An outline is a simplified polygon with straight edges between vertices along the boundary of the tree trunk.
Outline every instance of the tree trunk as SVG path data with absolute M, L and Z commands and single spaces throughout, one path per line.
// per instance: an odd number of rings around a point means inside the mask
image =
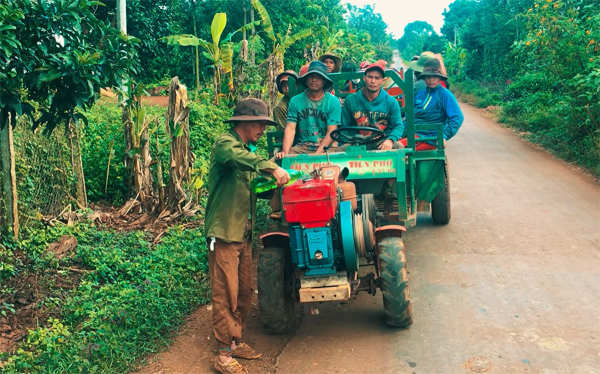
M 165 208 L 165 196 L 163 176 L 162 162 L 159 150 L 160 149 L 159 140 L 159 135 L 157 130 L 156 132 L 156 138 L 157 160 L 157 186 L 159 202 L 159 211 L 162 212 Z M 158 120 L 157 123 L 158 126 Z
M 250 22 L 254 23 L 254 8 L 252 5 L 250 8 Z M 251 56 L 251 61 L 254 66 L 256 64 L 255 59 L 255 52 L 253 48 L 250 52 Z M 255 28 L 253 24 L 251 31 L 251 35 L 254 36 L 255 34 Z
M 196 73 L 196 93 L 197 95 L 200 89 L 200 84 L 199 63 L 199 47 L 195 45 L 195 51 L 196 63 L 195 67 Z M 192 8 L 194 35 L 197 39 L 198 36 L 197 32 L 196 17 L 196 1 L 193 1 L 192 6 Z
M 148 130 L 148 126 L 145 126 L 140 139 L 141 158 L 140 160 L 141 173 L 140 177 L 141 181 L 140 190 L 139 188 L 141 206 L 144 211 L 149 212 L 154 211 L 155 203 L 150 166 L 152 159 L 150 152 L 150 145 Z
M 81 208 L 87 208 L 88 205 L 87 200 L 87 195 L 85 183 L 85 179 L 82 164 L 81 148 L 80 146 L 78 130 L 75 122 L 69 119 L 67 126 L 70 145 L 71 159 L 73 174 L 76 179 L 76 191 L 77 205 Z
M 189 120 L 188 115 L 190 110 L 187 106 L 187 91 L 186 87 L 180 84 L 178 78 L 174 77 L 171 81 L 170 88 L 169 103 L 166 120 L 166 132 L 171 135 L 169 173 L 170 177 L 167 189 L 167 208 L 172 212 L 181 212 L 182 208 L 186 203 L 188 199 L 188 195 L 185 191 L 185 185 L 190 181 L 190 171 L 193 161 L 193 154 L 191 154 L 189 143 Z
M 217 66 L 214 66 L 213 82 L 214 86 L 215 102 L 216 105 L 219 105 L 220 100 L 219 99 L 220 88 L 219 69 Z
M 6 222 L 10 232 L 12 231 L 14 239 L 17 240 L 19 233 L 18 208 L 18 204 L 16 182 L 15 159 L 13 140 L 13 129 L 11 123 L 11 114 L 9 113 L 4 127 L 0 132 L 0 144 L 2 164 L 3 185 L 4 199 L 4 205 L 6 216 Z M 4 124 L 0 123 L 0 127 Z
M 268 57 L 267 74 L 267 80 L 266 84 L 268 88 L 268 99 L 267 103 L 269 112 L 269 115 L 272 115 L 273 110 L 277 102 L 278 92 L 276 84 L 276 79 L 277 75 L 281 72 L 281 58 L 275 54 Z
M 123 163 L 126 168 L 127 172 L 127 180 L 125 181 L 127 184 L 128 197 L 131 197 L 134 176 L 133 169 L 133 160 L 132 153 L 134 148 L 132 132 L 133 124 L 129 111 L 126 105 L 122 102 L 122 119 L 124 134 L 124 138 L 125 148 L 123 158 Z

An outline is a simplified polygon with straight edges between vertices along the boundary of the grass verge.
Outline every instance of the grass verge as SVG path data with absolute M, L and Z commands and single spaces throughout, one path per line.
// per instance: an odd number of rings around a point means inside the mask
M 51 317 L 39 323 L 39 327 L 31 329 L 14 353 L 0 353 L 0 371 L 7 374 L 20 373 L 125 373 L 134 368 L 141 358 L 167 344 L 170 332 L 177 328 L 194 308 L 209 300 L 207 250 L 200 229 L 185 230 L 177 226 L 171 229 L 154 248 L 145 233 L 140 231 L 126 232 L 105 231 L 86 224 L 78 224 L 74 228 L 57 232 L 36 231 L 25 243 L 34 248 L 47 242 L 60 234 L 69 234 L 77 237 L 78 243 L 74 254 L 61 260 L 46 256 L 45 263 L 29 264 L 42 271 L 68 272 L 75 268 L 81 276 L 78 286 L 65 293 L 63 298 L 55 298 Z M 37 303 L 34 308 L 42 307 Z

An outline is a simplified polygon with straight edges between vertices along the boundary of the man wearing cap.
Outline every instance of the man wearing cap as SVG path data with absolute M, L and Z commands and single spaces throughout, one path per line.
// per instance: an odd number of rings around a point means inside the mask
M 282 151 L 276 153 L 276 158 L 280 159 L 289 154 L 322 153 L 325 147 L 331 146 L 332 140 L 329 134 L 341 123 L 341 106 L 338 98 L 325 91 L 332 87 L 333 83 L 327 76 L 327 68 L 321 61 L 312 61 L 306 74 L 300 76 L 298 81 L 306 88 L 305 92 L 295 96 L 290 101 L 286 126 L 284 135 Z M 298 145 L 292 146 L 297 131 L 298 131 Z
M 464 118 L 463 114 L 454 95 L 447 89 L 441 85 L 441 80 L 447 78 L 440 70 L 441 63 L 436 57 L 424 63 L 423 71 L 419 76 L 420 80 L 424 81 L 426 88 L 417 92 L 414 99 L 415 138 L 436 136 L 436 130 L 419 130 L 419 124 L 428 124 L 441 123 L 444 125 L 443 130 L 444 148 L 447 141 L 457 133 L 463 122 Z M 438 149 L 434 141 L 427 142 L 416 142 L 415 151 Z M 407 144 L 407 138 L 400 140 L 405 147 Z
M 267 105 L 261 100 L 251 98 L 242 100 L 236 105 L 234 116 L 226 122 L 232 123 L 233 127 L 217 139 L 212 148 L 208 182 L 208 200 L 205 219 L 205 235 L 208 239 L 209 251 L 209 266 L 212 294 L 213 320 L 213 330 L 218 346 L 218 355 L 214 361 L 214 367 L 217 372 L 228 374 L 232 373 L 239 374 L 248 372 L 246 368 L 238 363 L 236 358 L 255 359 L 262 356 L 245 343 L 241 343 L 242 331 L 245 326 L 253 294 L 252 261 L 252 231 L 255 214 L 255 206 L 256 198 L 250 189 L 250 182 L 258 173 L 270 175 L 276 180 L 279 187 L 285 185 L 290 179 L 286 171 L 275 164 L 255 154 L 255 143 L 263 135 L 267 125 L 277 125 L 268 115 Z
M 287 114 L 290 100 L 289 93 L 289 88 L 288 79 L 290 76 L 295 78 L 296 82 L 298 80 L 298 76 L 296 75 L 295 71 L 291 70 L 287 70 L 280 74 L 276 78 L 276 83 L 278 91 L 284 96 L 281 99 L 274 108 L 273 113 L 274 120 L 278 123 L 277 127 L 277 131 L 284 131 L 287 121 Z
M 348 96 L 345 101 L 342 111 L 342 127 L 347 126 L 361 126 L 381 129 L 385 134 L 386 138 L 378 143 L 367 145 L 367 149 L 372 150 L 376 149 L 383 150 L 399 149 L 404 148 L 399 141 L 403 133 L 404 129 L 399 105 L 396 99 L 388 95 L 382 87 L 384 81 L 385 71 L 385 65 L 381 60 L 366 67 L 363 79 L 365 85 L 357 92 Z M 383 197 L 393 197 L 392 187 L 389 181 L 384 186 L 382 193 Z M 340 148 L 340 151 L 344 150 L 345 146 Z

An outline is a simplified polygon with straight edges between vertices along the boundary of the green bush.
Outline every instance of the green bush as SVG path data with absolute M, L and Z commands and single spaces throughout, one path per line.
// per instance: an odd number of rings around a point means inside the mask
M 72 233 L 79 241 L 75 256 L 69 261 L 89 271 L 82 277 L 81 282 L 57 308 L 56 317 L 49 319 L 45 325 L 31 331 L 14 356 L 3 353 L 0 357 L 3 373 L 124 373 L 133 368 L 138 359 L 152 352 L 165 343 L 165 335 L 179 325 L 185 316 L 198 305 L 210 299 L 206 282 L 208 270 L 206 243 L 199 230 L 185 230 L 175 227 L 164 236 L 161 243 L 153 247 L 143 232 L 129 232 L 97 231 L 93 226 L 79 225 Z
M 128 185 L 128 176 L 123 160 L 125 150 L 123 138 L 123 127 L 121 117 L 122 109 L 115 101 L 106 99 L 94 106 L 87 114 L 88 124 L 83 130 L 82 143 L 82 157 L 89 201 L 97 201 L 101 200 L 116 204 L 122 203 L 127 197 Z M 190 115 L 190 146 L 192 151 L 196 156 L 195 168 L 198 172 L 206 174 L 212 145 L 218 136 L 229 129 L 229 125 L 222 122 L 231 116 L 231 110 L 226 105 L 216 106 L 210 102 L 209 94 L 202 94 L 194 101 L 190 101 L 187 105 L 191 108 Z M 159 136 L 164 135 L 164 115 L 166 108 L 155 106 L 146 106 L 147 118 L 159 118 Z M 164 182 L 168 183 L 168 146 L 167 153 L 162 157 L 164 176 Z M 156 159 L 156 141 L 150 141 L 151 155 Z M 108 183 L 106 185 L 106 178 L 109 154 L 111 159 L 110 163 Z

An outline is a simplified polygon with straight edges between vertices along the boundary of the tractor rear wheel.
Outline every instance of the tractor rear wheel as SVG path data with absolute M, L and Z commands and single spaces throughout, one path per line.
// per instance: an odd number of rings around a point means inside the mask
M 406 263 L 406 256 L 402 239 L 397 237 L 386 237 L 378 244 L 381 287 L 382 292 L 385 316 L 385 320 L 388 325 L 394 327 L 407 327 L 413 323 L 407 272 Z
M 268 332 L 274 334 L 282 334 L 291 332 L 295 329 L 296 325 L 297 316 L 295 308 L 294 290 L 291 261 L 287 252 L 286 248 L 274 247 L 264 247 L 259 254 L 258 269 L 258 303 L 260 311 L 260 318 Z
M 450 186 L 448 168 L 447 162 L 444 169 L 444 184 L 443 188 L 434 199 L 431 204 L 432 219 L 435 223 L 440 224 L 448 224 L 451 218 Z

